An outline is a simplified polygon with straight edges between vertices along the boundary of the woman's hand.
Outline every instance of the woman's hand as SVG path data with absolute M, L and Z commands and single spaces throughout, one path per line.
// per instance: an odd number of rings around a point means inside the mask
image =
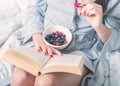
M 43 52 L 44 55 L 49 55 L 50 58 L 54 57 L 53 56 L 53 54 L 62 55 L 62 53 L 61 52 L 57 50 L 52 47 L 46 45 L 43 40 L 42 35 L 43 34 L 37 33 L 32 36 L 32 37 L 34 44 L 35 47 L 38 52 Z
M 80 15 L 85 17 L 89 24 L 94 28 L 97 33 L 99 37 L 102 41 L 104 43 L 107 41 L 111 34 L 110 28 L 109 30 L 103 23 L 103 13 L 102 6 L 93 2 L 92 2 L 88 0 L 87 0 L 85 1 L 84 1 L 80 3 L 76 4 L 78 5 L 74 4 L 76 5 L 74 6 L 80 10 Z
M 90 1 L 83 1 L 83 3 L 82 1 L 80 5 L 82 6 L 78 8 L 80 10 L 80 14 L 81 16 L 85 16 L 85 17 L 90 25 L 96 30 L 100 28 L 103 23 L 102 24 L 103 19 L 102 21 L 103 17 L 103 15 L 102 6 Z

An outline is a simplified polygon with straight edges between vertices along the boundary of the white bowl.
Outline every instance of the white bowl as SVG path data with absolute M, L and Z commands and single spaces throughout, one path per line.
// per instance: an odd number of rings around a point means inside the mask
M 49 26 L 44 30 L 43 35 L 43 39 L 46 44 L 47 45 L 51 46 L 59 50 L 66 48 L 70 43 L 72 40 L 72 34 L 69 30 L 69 29 L 63 26 L 59 25 L 51 25 Z M 54 33 L 52 32 L 57 32 L 55 31 L 59 31 L 62 32 L 65 36 L 66 34 L 66 37 L 67 43 L 62 45 L 58 46 L 51 44 L 45 40 L 45 37 L 49 34 Z

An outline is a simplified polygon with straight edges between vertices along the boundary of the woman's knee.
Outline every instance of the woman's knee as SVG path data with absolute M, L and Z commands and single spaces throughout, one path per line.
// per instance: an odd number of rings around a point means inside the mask
M 37 77 L 36 76 L 35 84 L 33 85 L 38 86 L 56 86 L 56 80 L 55 82 L 56 76 L 55 78 L 54 74 L 44 74 L 46 75 L 41 75 Z
M 32 76 L 32 75 L 19 68 L 18 68 L 17 67 L 14 69 L 13 76 L 12 75 L 11 86 L 23 86 L 28 83 L 28 84 L 32 84 L 32 85 L 30 85 L 31 86 L 33 85 L 34 82 L 34 76 Z M 28 85 L 25 85 L 28 86 Z M 27 83 L 26 82 L 27 82 Z M 28 82 L 29 82 L 29 83 Z

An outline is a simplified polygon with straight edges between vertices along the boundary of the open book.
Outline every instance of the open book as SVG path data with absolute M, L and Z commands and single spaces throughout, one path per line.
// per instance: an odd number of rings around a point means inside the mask
M 84 61 L 82 56 L 80 55 L 75 55 L 63 54 L 62 56 L 54 55 L 54 57 L 50 59 L 48 56 L 45 56 L 41 53 L 35 52 L 37 51 L 33 48 L 27 47 L 17 47 L 15 48 L 11 48 L 7 50 L 3 56 L 3 60 L 9 63 L 19 67 L 32 74 L 36 76 L 40 74 L 46 73 L 59 72 L 64 72 L 76 74 L 80 75 L 82 74 L 83 64 Z

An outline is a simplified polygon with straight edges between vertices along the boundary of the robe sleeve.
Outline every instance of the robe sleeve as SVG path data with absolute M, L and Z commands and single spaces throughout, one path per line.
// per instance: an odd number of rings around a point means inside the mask
M 25 36 L 24 42 L 25 42 L 31 38 L 33 34 L 38 33 L 42 33 L 44 29 L 44 18 L 47 7 L 47 5 L 46 0 L 34 0 L 34 3 L 30 6 L 28 6 L 27 11 L 28 11 L 27 14 L 27 19 L 24 26 Z
M 120 1 L 118 0 L 110 0 L 110 1 L 107 8 L 109 9 L 106 10 L 106 14 L 104 20 L 105 20 L 105 24 L 109 29 L 110 27 L 111 33 L 111 35 L 107 41 L 104 45 L 102 51 L 105 52 L 110 52 L 120 49 L 120 10 L 119 12 L 120 5 Z

